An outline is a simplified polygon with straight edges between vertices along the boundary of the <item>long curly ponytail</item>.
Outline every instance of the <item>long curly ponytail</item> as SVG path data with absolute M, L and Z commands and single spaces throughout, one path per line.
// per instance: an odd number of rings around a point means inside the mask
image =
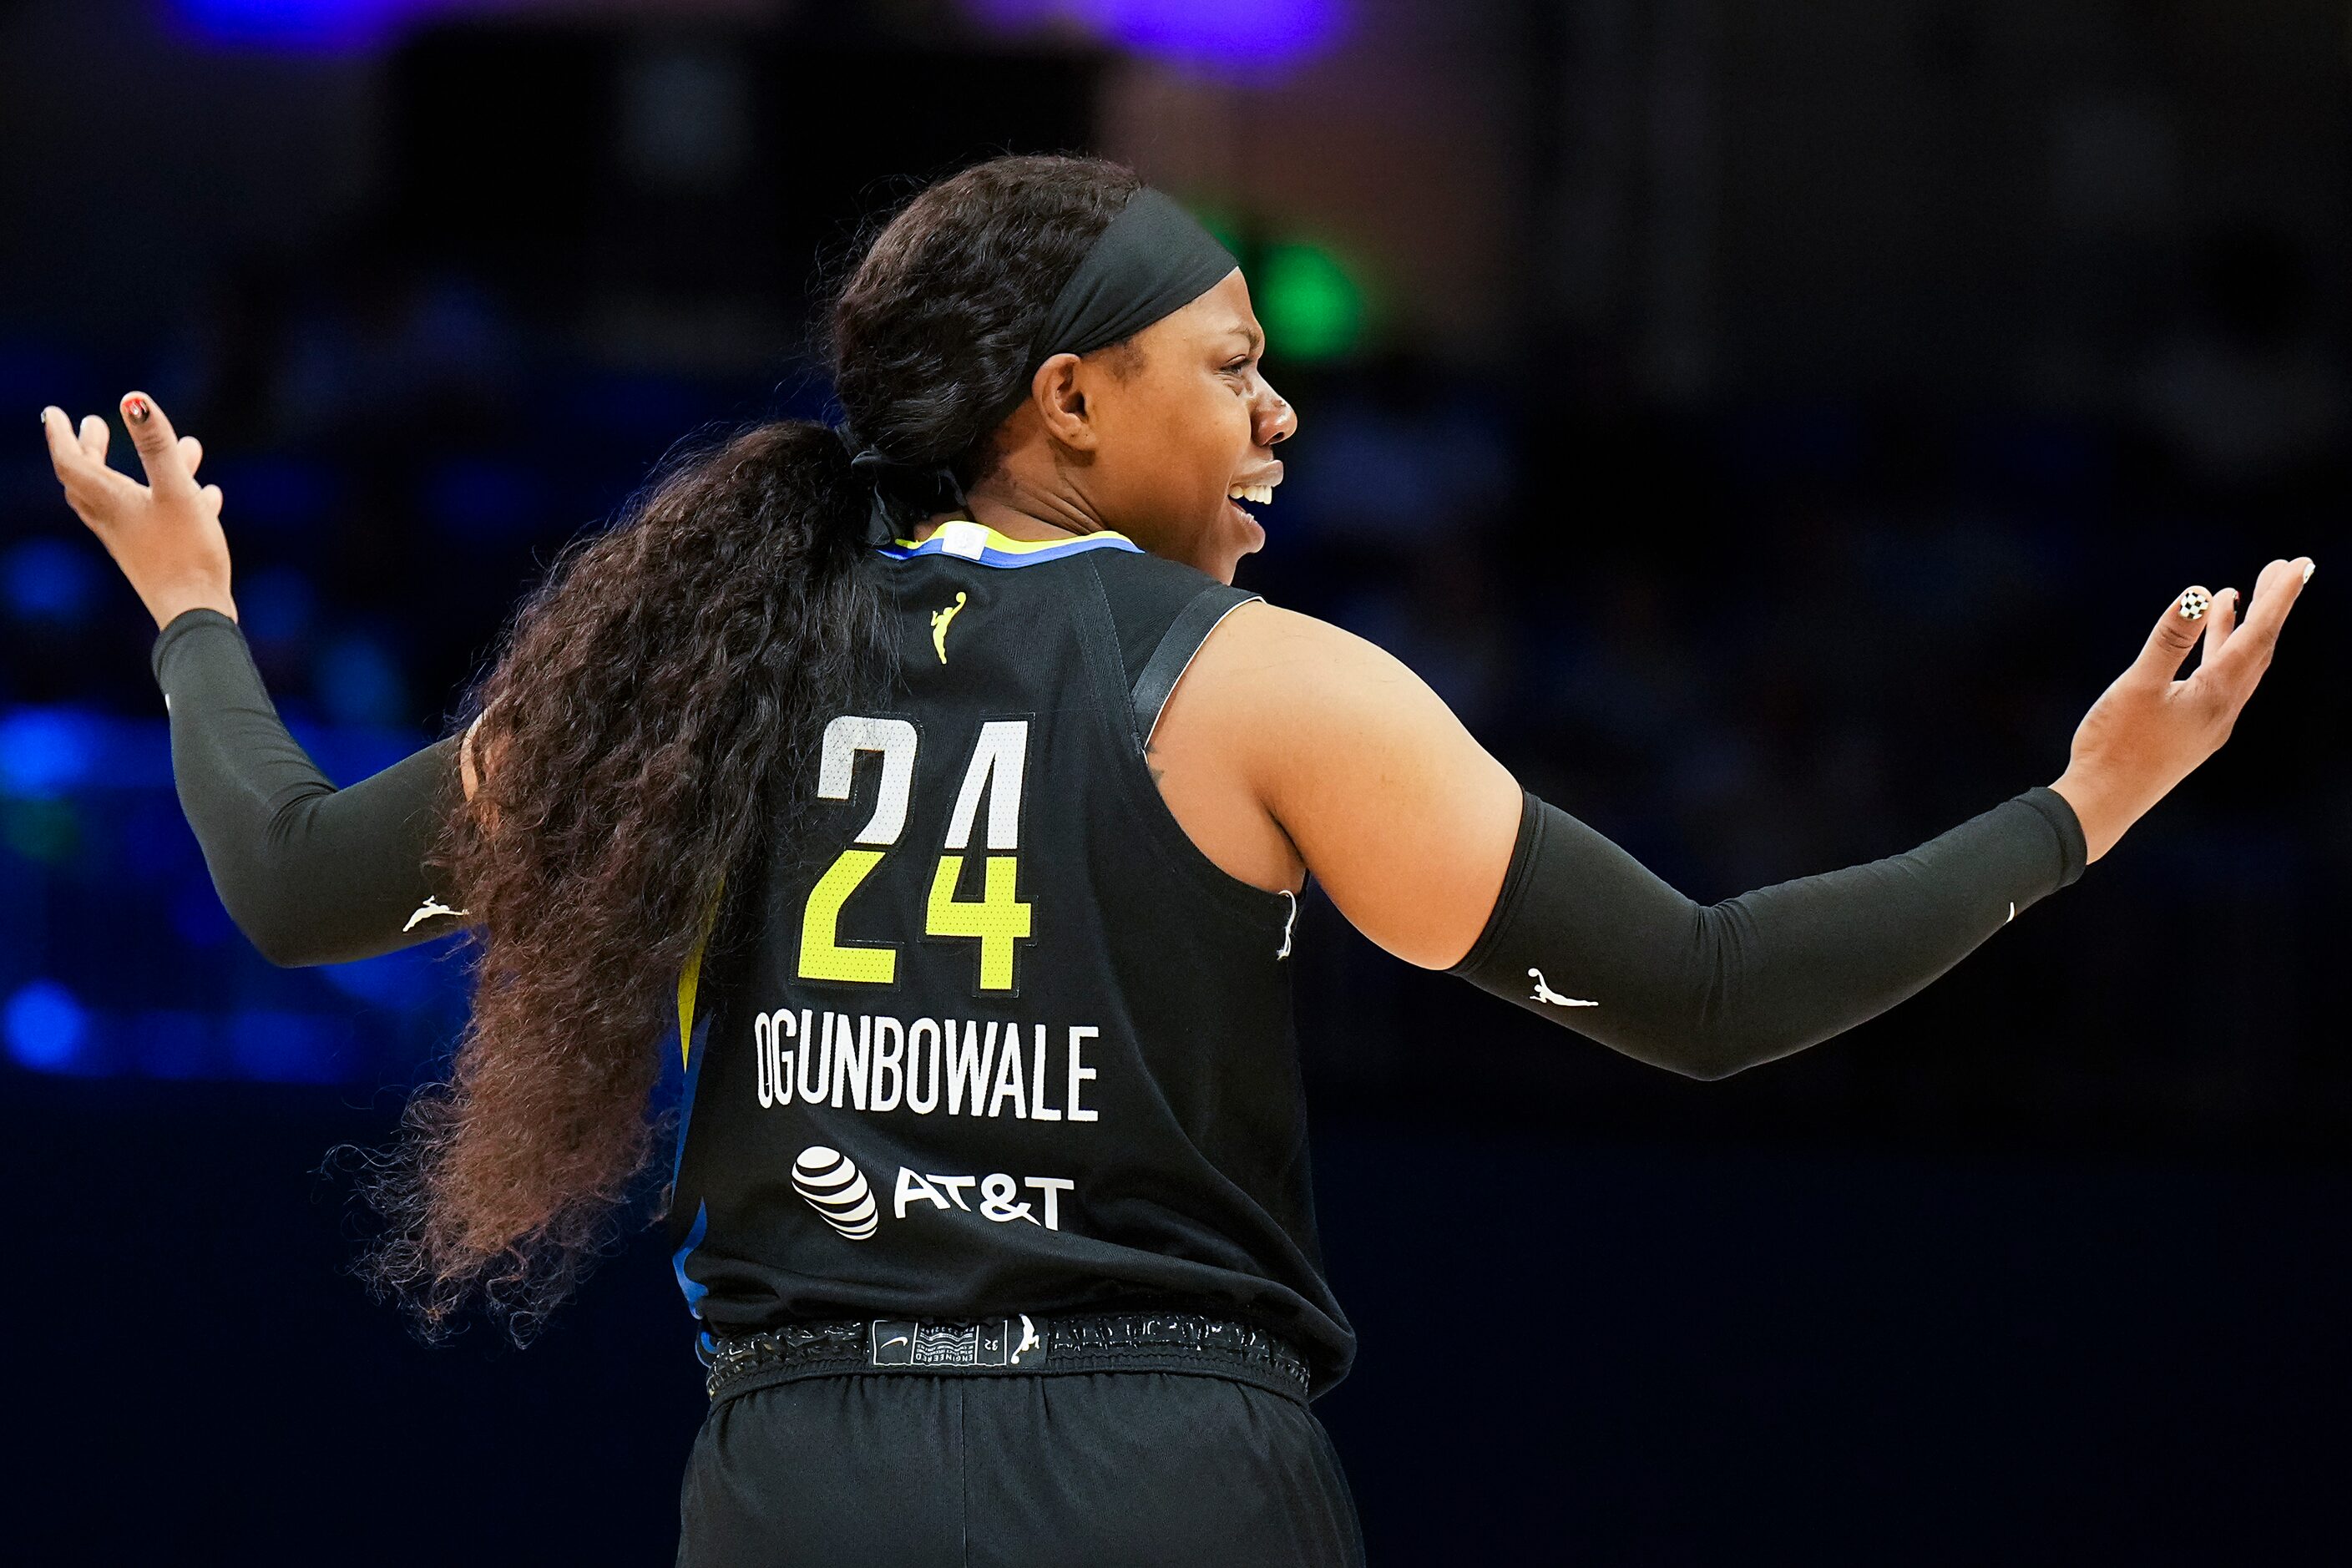
M 521 1341 L 572 1287 L 653 1152 L 648 1100 L 674 1030 L 667 1005 L 727 873 L 793 825 L 825 721 L 887 668 L 888 644 L 873 556 L 859 541 L 872 497 L 835 431 L 801 421 L 750 427 L 671 459 L 607 531 L 573 543 L 514 616 L 493 668 L 470 696 L 482 779 L 472 801 L 454 804 L 431 859 L 465 895 L 479 936 L 471 1013 L 446 1080 L 411 1099 L 401 1142 L 366 1187 L 389 1224 L 362 1265 L 379 1289 L 406 1300 L 430 1334 L 477 1298 Z M 1029 341 L 1054 296 L 1139 183 L 1129 170 L 1092 159 L 1005 157 L 927 187 L 874 237 L 838 296 L 827 334 L 835 391 L 855 442 L 909 466 L 945 463 L 970 487 L 996 463 L 995 429 L 1029 380 Z

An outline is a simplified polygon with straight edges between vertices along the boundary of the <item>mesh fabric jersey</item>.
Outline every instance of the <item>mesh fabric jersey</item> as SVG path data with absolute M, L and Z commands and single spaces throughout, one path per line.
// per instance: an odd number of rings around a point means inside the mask
M 1284 1334 L 1309 1356 L 1318 1395 L 1345 1374 L 1355 1338 L 1326 1283 L 1312 1204 L 1288 963 L 1297 900 L 1232 878 L 1193 845 L 1161 800 L 1143 752 L 1161 703 L 1217 619 L 1250 596 L 1113 533 L 1024 542 L 961 520 L 876 552 L 898 671 L 827 722 L 814 801 L 726 905 L 751 940 L 713 940 L 679 988 L 688 1102 L 669 1219 L 679 1283 L 706 1331 L 738 1332 L 811 1318 L 956 1318 L 1139 1307 L 1218 1312 Z

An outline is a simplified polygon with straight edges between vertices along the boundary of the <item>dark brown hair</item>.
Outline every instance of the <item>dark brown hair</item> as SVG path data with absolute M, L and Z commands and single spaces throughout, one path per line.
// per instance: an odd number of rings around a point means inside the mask
M 745 428 L 673 456 L 608 529 L 571 544 L 512 619 L 492 668 L 469 695 L 482 780 L 474 800 L 455 802 L 431 858 L 464 893 L 478 935 L 471 1013 L 446 1080 L 411 1098 L 400 1142 L 369 1178 L 366 1192 L 389 1223 L 362 1267 L 380 1290 L 408 1301 L 429 1334 L 476 1299 L 525 1340 L 610 1236 L 656 1142 L 647 1102 L 676 1035 L 674 988 L 724 877 L 793 827 L 824 726 L 887 660 L 875 559 L 858 542 L 872 497 L 833 429 L 785 420 Z M 867 244 L 833 306 L 826 338 L 834 385 L 854 441 L 908 465 L 948 463 L 967 487 L 993 467 L 997 422 L 1028 382 L 1030 334 L 1089 246 L 1139 185 L 1131 171 L 1095 160 L 1021 156 L 983 163 L 923 190 Z

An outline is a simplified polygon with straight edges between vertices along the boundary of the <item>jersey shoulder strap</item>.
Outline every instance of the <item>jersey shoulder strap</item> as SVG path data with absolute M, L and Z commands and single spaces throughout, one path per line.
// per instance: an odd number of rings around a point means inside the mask
M 1232 609 L 1263 596 L 1213 581 L 1187 604 L 1162 635 L 1131 689 L 1132 707 L 1139 742 L 1147 748 L 1163 706 L 1202 643 Z
M 1138 754 L 1146 750 L 1166 701 L 1206 637 L 1231 610 L 1264 595 L 1228 585 L 1192 566 L 1145 554 L 1098 552 L 1086 557 L 1100 591 L 1099 596 L 1081 595 L 1082 619 L 1093 623 L 1097 638 L 1116 653 Z

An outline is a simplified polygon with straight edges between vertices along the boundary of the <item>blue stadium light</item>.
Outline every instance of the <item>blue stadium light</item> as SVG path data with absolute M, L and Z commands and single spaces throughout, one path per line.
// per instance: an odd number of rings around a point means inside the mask
M 21 798 L 49 799 L 61 795 L 85 782 L 91 774 L 100 746 L 100 725 L 94 716 L 68 709 L 24 707 L 0 713 L 0 794 Z
M 518 464 L 490 458 L 462 457 L 443 460 L 427 475 L 423 489 L 425 510 L 438 526 L 457 539 L 499 539 L 529 534 L 545 513 L 544 484 L 536 471 Z
M 349 1033 L 341 1019 L 259 1007 L 236 1011 L 226 1019 L 224 1031 L 237 1076 L 261 1081 L 325 1083 L 339 1081 L 344 1074 L 336 1058 Z
M 9 1054 L 20 1065 L 42 1072 L 69 1071 L 79 1062 L 89 1037 L 89 1019 L 85 1009 L 67 988 L 55 981 L 41 979 L 24 985 L 10 997 L 5 1012 L 5 1033 Z
M 334 721 L 347 725 L 388 725 L 403 718 L 407 701 L 405 680 L 395 658 L 380 641 L 363 633 L 353 633 L 331 642 L 313 661 L 312 688 Z
M 381 44 L 408 19 L 442 7 L 432 0 L 173 0 L 172 9 L 182 31 L 199 41 L 222 46 L 299 52 L 341 53 L 364 50 Z
M 310 637 L 318 612 L 318 595 L 310 577 L 297 567 L 283 565 L 268 567 L 245 578 L 236 592 L 240 626 L 249 642 L 274 646 L 300 644 Z
M 213 1016 L 186 1009 L 160 1009 L 140 1013 L 131 1021 L 131 1036 L 135 1043 L 139 1068 L 145 1077 L 183 1081 L 216 1076 L 214 1037 L 215 1020 Z
M 201 873 L 190 879 L 173 898 L 170 906 L 170 920 L 173 931 L 191 950 L 205 951 L 216 948 L 239 934 L 208 876 Z
M 102 579 L 88 542 L 37 537 L 17 544 L 0 559 L 0 590 L 11 612 L 22 620 L 69 625 L 83 618 L 95 604 Z
M 405 1014 L 422 1011 L 436 999 L 441 976 L 432 949 L 428 946 L 398 950 L 369 959 L 323 966 L 320 973 L 337 989 L 375 1005 Z
M 208 460 L 205 479 L 219 482 L 232 500 L 235 524 L 241 529 L 260 528 L 313 535 L 331 520 L 341 506 L 345 487 L 341 476 L 330 465 L 316 458 L 287 454 L 249 454 Z

